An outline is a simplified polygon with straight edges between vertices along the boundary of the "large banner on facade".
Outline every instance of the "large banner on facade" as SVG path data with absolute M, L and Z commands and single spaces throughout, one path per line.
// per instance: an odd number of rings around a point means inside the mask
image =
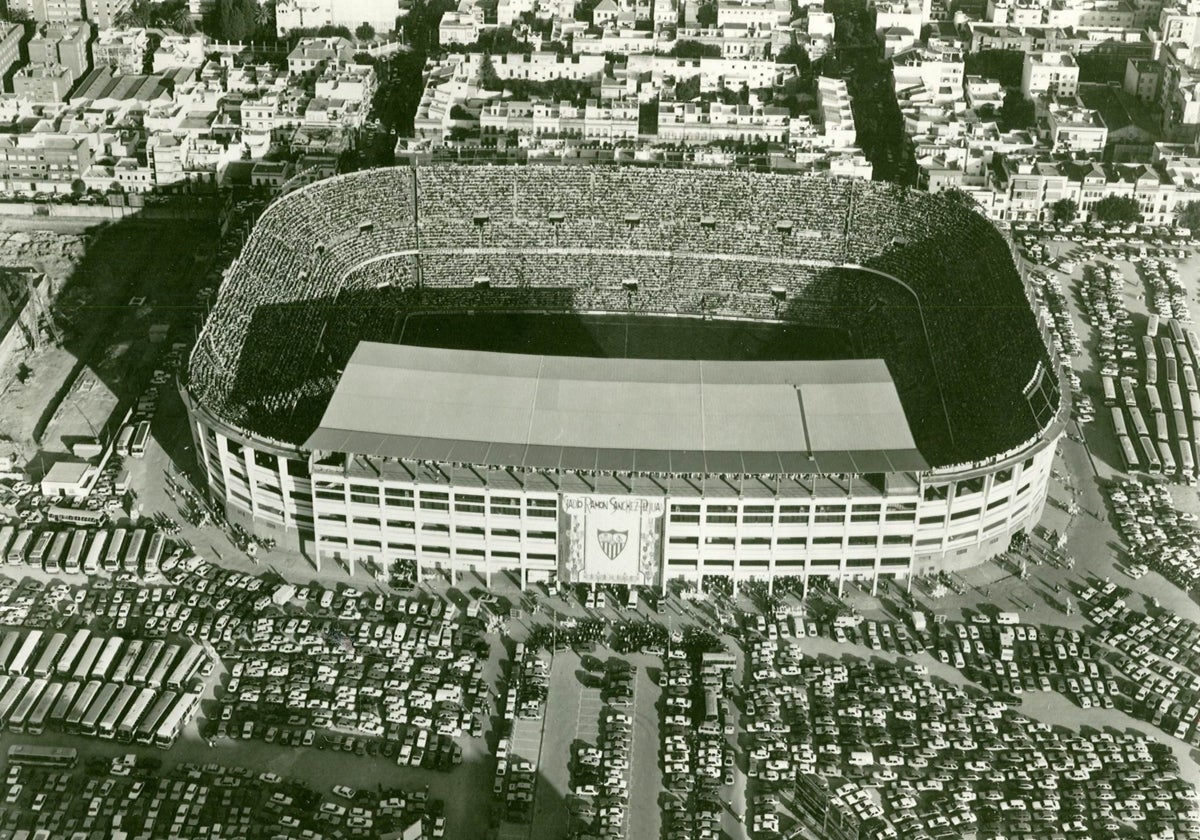
M 635 585 L 653 585 L 659 583 L 665 497 L 607 496 L 580 494 L 563 494 L 561 502 L 559 579 L 568 583 L 619 583 Z

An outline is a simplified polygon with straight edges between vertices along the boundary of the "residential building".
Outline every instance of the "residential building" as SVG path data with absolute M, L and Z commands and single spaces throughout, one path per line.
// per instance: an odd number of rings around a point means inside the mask
M 68 68 L 72 80 L 78 79 L 85 75 L 90 68 L 88 46 L 91 35 L 91 27 L 87 23 L 77 21 L 68 23 L 43 24 L 38 26 L 28 45 L 29 60 L 31 64 L 58 64 Z
M 36 105 L 43 105 L 61 102 L 66 99 L 73 85 L 73 76 L 70 69 L 60 64 L 32 64 L 18 70 L 13 78 L 14 94 L 29 103 Z
M 131 28 L 127 29 L 105 29 L 100 31 L 92 49 L 95 67 L 107 66 L 125 73 L 143 73 L 149 44 L 148 32 L 143 28 Z
M 0 76 L 7 80 L 14 69 L 21 61 L 21 44 L 24 39 L 24 29 L 21 25 L 12 23 L 0 23 Z
M 1023 62 L 1021 89 L 1023 95 L 1030 100 L 1042 95 L 1065 97 L 1074 97 L 1078 91 L 1079 79 L 1079 68 L 1075 60 L 1070 54 L 1058 52 L 1039 52 L 1026 55 Z

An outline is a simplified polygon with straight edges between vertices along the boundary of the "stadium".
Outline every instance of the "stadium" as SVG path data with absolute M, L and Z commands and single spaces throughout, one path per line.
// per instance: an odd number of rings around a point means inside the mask
M 1007 237 L 960 201 L 883 184 L 843 179 L 667 169 L 432 166 L 369 170 L 314 183 L 280 198 L 263 213 L 227 275 L 180 383 L 200 464 L 212 493 L 243 528 L 301 549 L 316 563 L 415 564 L 419 573 L 517 574 L 520 579 L 661 584 L 678 577 L 702 587 L 709 576 L 773 580 L 783 576 L 873 580 L 963 568 L 998 554 L 1042 515 L 1055 443 L 1065 427 L 1066 394 Z

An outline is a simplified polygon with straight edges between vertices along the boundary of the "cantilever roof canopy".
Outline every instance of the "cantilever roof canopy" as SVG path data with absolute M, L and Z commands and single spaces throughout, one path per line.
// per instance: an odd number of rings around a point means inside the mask
M 883 360 L 732 362 L 585 358 L 492 353 L 361 342 L 352 355 L 319 426 L 306 443 L 308 449 L 398 458 L 554 469 L 705 473 L 856 473 L 924 470 L 928 465 L 917 450 L 892 379 Z

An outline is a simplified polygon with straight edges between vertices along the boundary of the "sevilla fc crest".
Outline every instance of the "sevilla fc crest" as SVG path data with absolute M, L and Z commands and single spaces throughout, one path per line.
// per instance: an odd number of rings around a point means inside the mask
M 597 530 L 597 541 L 602 551 L 610 561 L 616 559 L 624 549 L 628 541 L 628 531 L 606 530 Z

